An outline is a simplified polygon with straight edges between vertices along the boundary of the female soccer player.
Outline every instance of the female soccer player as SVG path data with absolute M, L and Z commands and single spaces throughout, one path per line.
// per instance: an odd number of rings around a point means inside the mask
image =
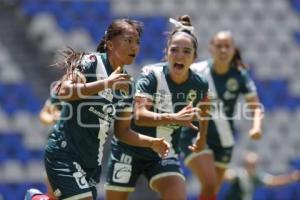
M 50 199 L 70 199 L 91 200 L 97 198 L 96 184 L 99 183 L 104 144 L 106 140 L 109 128 L 112 123 L 114 118 L 116 118 L 115 125 L 116 130 L 124 123 L 132 111 L 132 105 L 130 77 L 123 69 L 124 65 L 132 64 L 139 50 L 139 43 L 142 30 L 141 24 L 137 21 L 126 19 L 116 19 L 108 28 L 103 39 L 97 48 L 97 52 L 88 54 L 75 52 L 71 49 L 64 51 L 65 60 L 57 64 L 66 68 L 67 72 L 58 88 L 58 95 L 64 102 L 61 117 L 49 137 L 46 148 L 45 159 L 45 166 L 48 179 L 53 190 L 53 195 Z M 116 132 L 116 136 L 125 143 L 149 148 L 163 156 L 168 152 L 168 143 L 162 138 L 154 138 L 138 134 L 128 128 Z M 43 199 L 42 195 L 35 195 L 32 199 Z
M 178 154 L 178 147 L 180 130 L 183 125 L 197 129 L 192 123 L 196 115 L 204 116 L 206 112 L 202 109 L 197 108 L 198 103 L 206 100 L 208 89 L 208 84 L 202 77 L 190 70 L 190 66 L 194 61 L 197 55 L 197 40 L 190 27 L 184 26 L 183 23 L 191 24 L 189 16 L 181 16 L 179 19 L 180 26 L 171 33 L 168 40 L 166 50 L 166 62 L 154 64 L 143 68 L 143 71 L 136 84 L 135 99 L 135 119 L 132 125 L 132 129 L 143 134 L 154 137 L 164 137 L 171 145 L 169 153 L 166 158 L 161 158 L 149 148 L 141 148 L 128 145 L 117 139 L 113 139 L 112 150 L 108 167 L 107 182 L 105 186 L 107 200 L 124 200 L 128 199 L 129 194 L 134 191 L 135 185 L 138 178 L 143 173 L 148 180 L 151 188 L 155 191 L 159 193 L 164 200 L 182 200 L 186 199 L 185 180 L 179 165 Z M 200 151 L 204 146 L 206 142 L 205 120 L 201 121 L 201 129 L 198 130 L 198 138 L 195 144 L 190 146 L 191 150 L 196 151 Z
M 206 76 L 209 84 L 211 96 L 213 97 L 212 102 L 211 117 L 213 118 L 209 121 L 207 139 L 207 149 L 197 153 L 192 152 L 186 146 L 191 144 L 197 133 L 191 129 L 183 129 L 181 136 L 181 148 L 184 153 L 185 160 L 185 164 L 193 173 L 198 179 L 201 184 L 201 194 L 199 199 L 204 200 L 212 200 L 216 199 L 216 195 L 223 180 L 224 173 L 228 164 L 230 161 L 234 144 L 234 127 L 233 122 L 235 105 L 240 94 L 243 94 L 250 108 L 253 112 L 253 126 L 248 135 L 255 140 L 259 139 L 262 133 L 261 126 L 262 112 L 256 91 L 256 87 L 246 71 L 239 52 L 235 46 L 234 40 L 230 31 L 220 31 L 214 35 L 210 43 L 210 52 L 213 58 L 193 65 L 192 69 Z

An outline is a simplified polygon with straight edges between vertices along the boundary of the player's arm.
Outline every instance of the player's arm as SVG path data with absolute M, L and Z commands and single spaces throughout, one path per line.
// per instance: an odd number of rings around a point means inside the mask
M 262 134 L 262 129 L 263 109 L 263 105 L 260 103 L 259 98 L 257 94 L 257 90 L 254 82 L 250 77 L 247 71 L 243 70 L 241 70 L 241 74 L 243 79 L 243 83 L 241 87 L 241 92 L 244 94 L 246 102 L 249 108 L 253 115 L 252 119 L 253 119 L 252 127 L 249 132 L 249 137 L 252 139 L 256 140 L 261 138 Z
M 146 97 L 135 96 L 135 123 L 140 126 L 152 127 L 165 125 L 172 124 L 176 124 L 184 126 L 190 127 L 197 130 L 197 126 L 196 128 L 192 123 L 192 120 L 196 117 L 199 110 L 198 108 L 193 108 L 191 104 L 186 106 L 178 112 L 176 113 L 158 113 L 151 111 L 153 104 L 152 100 Z
M 140 134 L 132 130 L 130 127 L 131 126 L 132 112 L 124 112 L 126 111 L 118 113 L 117 119 L 115 121 L 114 132 L 116 137 L 121 141 L 127 144 L 135 146 L 143 147 L 147 147 L 158 153 L 160 156 L 165 157 L 168 153 L 170 146 L 170 144 L 163 139 L 165 138 L 155 138 Z
M 300 177 L 300 172 L 298 171 L 294 171 L 288 174 L 278 175 L 266 175 L 267 177 L 263 179 L 263 183 L 268 186 L 281 186 L 297 181 L 299 181 Z
M 262 134 L 262 129 L 263 111 L 263 107 L 258 98 L 258 96 L 254 95 L 256 96 L 248 97 L 246 98 L 246 102 L 248 105 L 250 109 L 253 114 L 253 118 L 252 127 L 249 132 L 249 135 L 251 138 L 256 140 L 261 138 Z
M 60 111 L 59 110 L 56 106 L 51 103 L 49 99 L 44 103 L 44 105 L 39 114 L 40 121 L 44 124 L 47 125 L 51 125 L 55 123 L 58 119 Z
M 194 144 L 188 147 L 193 151 L 196 152 L 202 151 L 205 147 L 207 140 L 207 132 L 209 120 L 210 103 L 209 99 L 206 97 L 200 102 L 199 102 L 197 106 L 199 107 L 199 130 L 197 135 L 195 144 Z
M 95 94 L 99 92 L 109 88 L 114 89 L 121 89 L 128 90 L 128 82 L 130 78 L 128 74 L 125 74 L 121 73 L 121 67 L 119 67 L 107 78 L 102 80 L 98 80 L 93 82 L 86 83 L 86 79 L 85 77 L 82 73 L 78 72 L 70 74 L 71 75 L 66 75 L 65 79 L 62 83 L 60 88 L 58 92 L 58 95 L 62 100 L 69 101 L 77 100 L 82 99 Z

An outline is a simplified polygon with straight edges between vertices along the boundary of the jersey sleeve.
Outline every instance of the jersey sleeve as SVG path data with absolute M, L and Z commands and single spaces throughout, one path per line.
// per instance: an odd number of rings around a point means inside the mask
M 245 70 L 241 70 L 242 82 L 241 90 L 240 88 L 242 94 L 244 94 L 245 98 L 250 98 L 257 95 L 257 90 L 254 82 L 250 77 L 247 71 Z
M 141 74 L 136 82 L 135 91 L 135 97 L 145 97 L 150 99 L 153 100 L 153 97 L 156 91 L 157 85 L 157 81 L 155 75 L 153 71 L 143 69 L 141 73 Z

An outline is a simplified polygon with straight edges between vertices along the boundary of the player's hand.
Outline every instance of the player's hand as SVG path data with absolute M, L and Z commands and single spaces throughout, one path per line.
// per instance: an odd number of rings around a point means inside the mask
M 129 87 L 130 77 L 128 74 L 122 73 L 121 74 L 122 70 L 121 67 L 118 67 L 115 71 L 111 73 L 111 74 L 107 79 L 108 87 L 114 90 L 121 90 L 128 91 Z
M 253 128 L 251 129 L 250 129 L 249 133 L 249 137 L 253 140 L 259 140 L 262 136 L 262 131 L 259 129 Z
M 174 123 L 191 128 L 195 130 L 198 130 L 198 127 L 193 124 L 192 121 L 197 118 L 198 114 L 200 110 L 199 108 L 193 108 L 191 104 L 190 104 L 186 106 L 178 112 L 173 114 Z
M 159 156 L 163 158 L 167 156 L 169 152 L 170 146 L 170 145 L 167 141 L 166 142 L 164 138 L 153 138 L 151 142 L 151 144 L 150 148 L 154 151 L 159 154 Z
M 199 152 L 205 149 L 206 143 L 206 139 L 205 137 L 201 137 L 201 136 L 199 133 L 196 139 L 196 142 L 193 144 L 189 146 L 189 149 L 194 152 Z

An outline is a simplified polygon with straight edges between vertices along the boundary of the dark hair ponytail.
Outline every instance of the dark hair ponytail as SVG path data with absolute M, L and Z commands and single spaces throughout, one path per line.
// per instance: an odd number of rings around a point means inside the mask
M 100 42 L 97 47 L 96 51 L 102 53 L 106 52 L 106 36 L 107 35 L 103 36 Z
M 178 17 L 178 21 L 182 23 L 182 25 L 188 26 L 192 26 L 191 20 L 189 16 L 187 15 L 183 15 Z
M 59 91 L 63 82 L 67 80 L 68 77 L 78 77 L 78 72 L 81 73 L 82 73 L 83 69 L 81 62 L 82 58 L 85 54 L 84 52 L 78 52 L 74 51 L 71 47 L 67 47 L 66 49 L 60 50 L 58 51 L 60 58 L 58 58 L 58 61 L 51 66 L 56 66 L 60 68 L 64 71 L 65 71 L 65 75 L 59 80 L 57 85 L 55 87 L 55 91 L 53 91 L 57 94 Z
M 241 55 L 240 50 L 237 48 L 235 48 L 235 52 L 233 57 L 231 61 L 231 66 L 238 68 L 242 68 L 246 69 L 247 67 L 244 63 L 244 62 Z

